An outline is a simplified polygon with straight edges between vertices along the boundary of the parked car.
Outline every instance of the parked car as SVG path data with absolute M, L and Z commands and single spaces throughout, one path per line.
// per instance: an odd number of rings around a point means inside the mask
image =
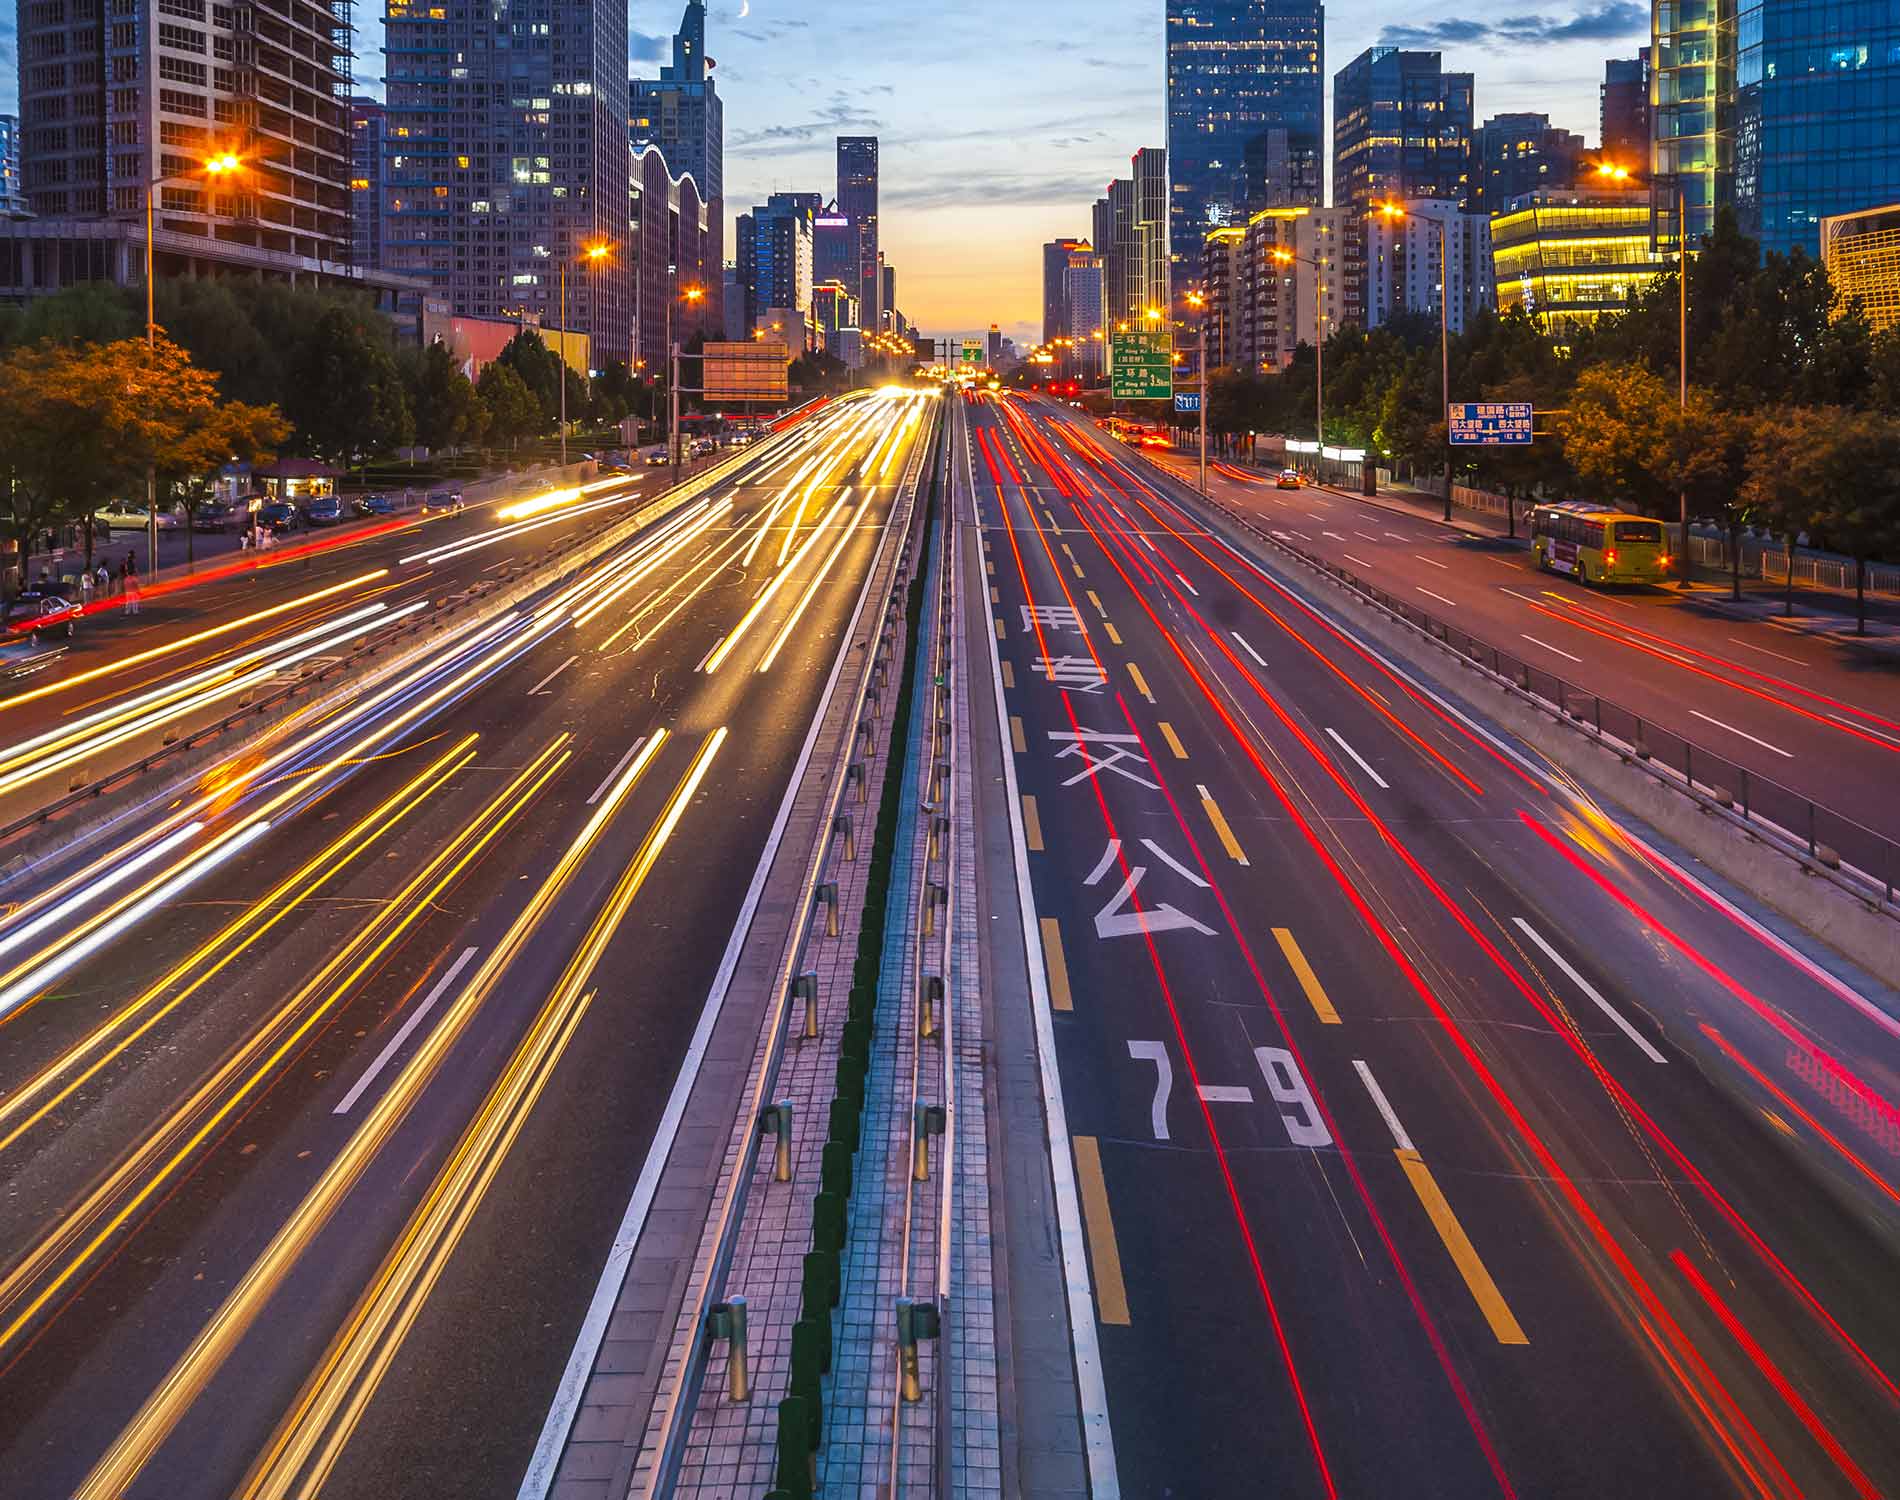
M 334 496 L 321 496 L 310 499 L 303 508 L 303 518 L 309 526 L 330 526 L 339 524 L 346 518 L 342 500 Z
M 296 508 L 287 502 L 275 501 L 262 506 L 257 513 L 257 522 L 260 527 L 275 535 L 285 534 L 296 530 L 301 522 Z
M 1297 490 L 1301 488 L 1302 482 L 1299 470 L 1292 468 L 1283 468 L 1279 473 L 1276 479 L 1276 488 L 1281 489 L 1288 489 Z
M 148 529 L 148 507 L 127 502 L 114 501 L 95 514 L 95 522 L 102 522 L 109 528 L 142 531 Z M 170 531 L 180 528 L 180 517 L 175 510 L 160 508 L 157 518 L 157 530 Z
M 30 587 L 15 597 L 5 609 L 5 631 L 10 640 L 26 639 L 36 643 L 52 640 L 69 640 L 75 632 L 77 606 L 62 596 L 38 587 Z
M 459 489 L 432 491 L 427 497 L 424 508 L 425 512 L 460 513 L 464 508 L 464 501 L 462 493 Z
M 198 505 L 192 516 L 192 528 L 201 532 L 223 532 L 241 523 L 241 519 L 248 514 L 248 509 L 241 510 L 234 502 L 212 501 Z

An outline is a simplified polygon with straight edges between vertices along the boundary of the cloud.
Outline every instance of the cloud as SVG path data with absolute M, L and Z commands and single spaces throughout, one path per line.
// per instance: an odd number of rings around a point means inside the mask
M 883 129 L 883 118 L 857 107 L 846 94 L 838 92 L 813 117 L 730 134 L 726 144 L 729 155 L 740 150 L 753 157 L 794 154 L 828 136 L 840 133 L 874 133 Z
M 1101 192 L 1095 178 L 1068 174 L 1055 175 L 1015 174 L 989 172 L 984 175 L 981 198 L 985 207 L 1004 205 L 1087 204 Z M 895 186 L 888 179 L 880 189 L 883 204 L 918 210 L 966 205 L 971 201 L 970 178 L 961 170 L 935 179 L 928 176 L 915 176 Z
M 1612 41 L 1649 34 L 1651 7 L 1639 0 L 1600 0 L 1594 9 L 1585 9 L 1568 18 L 1531 14 L 1505 18 L 1491 22 L 1456 17 L 1414 25 L 1387 26 L 1379 33 L 1380 45 L 1414 48 L 1471 46 L 1503 50 L 1541 42 Z
M 647 35 L 630 29 L 628 53 L 630 62 L 653 62 L 666 60 L 670 54 L 670 37 L 663 35 Z

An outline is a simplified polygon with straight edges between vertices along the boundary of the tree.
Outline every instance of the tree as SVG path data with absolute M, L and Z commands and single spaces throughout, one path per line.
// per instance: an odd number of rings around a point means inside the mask
M 1668 503 L 1675 493 L 1670 449 L 1678 395 L 1649 369 L 1636 363 L 1604 364 L 1582 371 L 1570 398 L 1569 413 L 1557 424 L 1569 463 L 1584 486 L 1628 510 L 1661 517 L 1667 514 Z
M 486 412 L 486 431 L 495 441 L 505 441 L 512 450 L 520 438 L 534 435 L 544 429 L 541 407 L 513 367 L 496 360 L 482 370 L 476 388 Z
M 1885 413 L 1860 412 L 1840 417 L 1821 474 L 1820 504 L 1816 520 L 1831 544 L 1855 559 L 1857 634 L 1866 634 L 1865 588 L 1868 559 L 1893 555 L 1900 546 L 1900 419 Z
M 1743 500 L 1757 519 L 1785 537 L 1788 563 L 1784 611 L 1792 615 L 1794 563 L 1799 535 L 1820 525 L 1824 496 L 1843 463 L 1836 450 L 1849 412 L 1833 408 L 1781 408 L 1755 423 L 1743 486 Z
M 632 413 L 639 398 L 639 389 L 631 370 L 625 361 L 615 360 L 608 363 L 594 380 L 590 391 L 589 414 L 594 421 L 605 423 L 618 423 Z
M 1686 406 L 1671 407 L 1667 414 L 1669 476 L 1679 494 L 1687 495 L 1691 514 L 1712 516 L 1724 530 L 1730 562 L 1732 597 L 1740 600 L 1741 530 L 1759 518 L 1745 484 L 1757 422 L 1749 414 L 1717 407 L 1707 391 L 1692 386 Z M 1687 555 L 1680 562 L 1686 577 Z
M 558 419 L 563 363 L 536 332 L 524 327 L 505 346 L 495 362 L 510 369 L 539 404 L 543 420 L 535 431 L 545 431 L 554 425 Z
M 405 391 L 390 350 L 387 329 L 367 327 L 363 316 L 338 303 L 327 308 L 295 351 L 284 408 L 297 429 L 297 442 L 307 453 L 348 463 L 363 455 L 405 443 L 412 433 L 412 420 Z
M 409 378 L 410 400 L 414 416 L 416 441 L 436 452 L 479 441 L 487 415 L 474 386 L 456 365 L 452 356 L 444 345 L 434 342 L 411 357 Z

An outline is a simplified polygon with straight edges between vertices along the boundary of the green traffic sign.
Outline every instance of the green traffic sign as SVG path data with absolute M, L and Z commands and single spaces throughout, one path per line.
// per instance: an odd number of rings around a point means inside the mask
M 1172 335 L 1169 331 L 1138 330 L 1133 332 L 1118 332 L 1109 334 L 1111 394 L 1114 399 L 1141 400 L 1170 400 L 1173 393 L 1173 368 Z

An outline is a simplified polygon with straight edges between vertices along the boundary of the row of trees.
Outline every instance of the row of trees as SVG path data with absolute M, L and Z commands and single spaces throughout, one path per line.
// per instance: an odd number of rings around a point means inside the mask
M 656 385 L 638 380 L 624 362 L 611 363 L 592 381 L 566 367 L 535 331 L 525 327 L 472 384 L 445 348 L 402 343 L 391 321 L 360 296 L 233 279 L 160 282 L 154 304 L 158 322 L 198 368 L 213 374 L 218 392 L 229 401 L 278 408 L 290 425 L 285 450 L 347 466 L 413 443 L 441 452 L 483 445 L 502 450 L 555 431 L 565 377 L 569 421 L 606 426 L 635 413 L 652 417 L 661 409 Z M 104 347 L 143 335 L 144 309 L 138 290 L 91 283 L 0 314 L 0 349 Z
M 1876 335 L 1856 306 L 1842 306 L 1824 267 L 1800 254 L 1766 256 L 1724 213 L 1687 269 L 1689 398 L 1680 401 L 1679 281 L 1673 268 L 1632 299 L 1625 310 L 1578 331 L 1562 347 L 1526 312 L 1479 316 L 1451 345 L 1452 400 L 1528 401 L 1555 416 L 1530 448 L 1453 449 L 1456 481 L 1518 496 L 1577 495 L 1672 519 L 1685 492 L 1693 515 L 1719 523 L 1733 538 L 1747 525 L 1810 538 L 1861 559 L 1900 553 L 1900 328 Z M 1446 450 L 1437 323 L 1409 315 L 1372 331 L 1345 328 L 1327 342 L 1325 357 L 1326 442 L 1366 448 L 1399 470 L 1435 474 L 1443 468 Z M 1313 351 L 1303 346 L 1287 371 L 1268 374 L 1217 372 L 1210 383 L 1208 422 L 1215 433 L 1313 433 L 1315 389 Z

